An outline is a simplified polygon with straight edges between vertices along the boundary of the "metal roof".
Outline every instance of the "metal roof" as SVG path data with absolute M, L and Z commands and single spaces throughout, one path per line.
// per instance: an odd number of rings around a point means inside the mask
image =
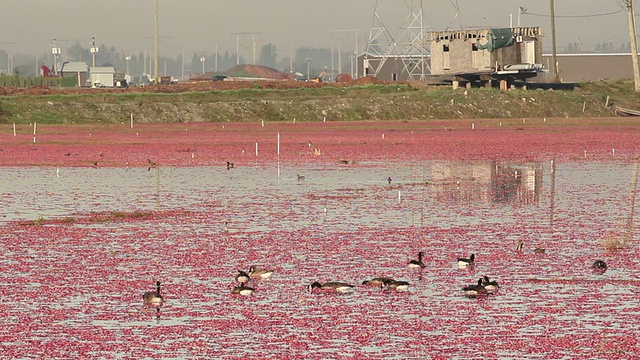
M 82 62 L 64 62 L 61 67 L 60 72 L 64 73 L 65 72 L 88 72 L 88 66 L 86 63 Z
M 93 74 L 114 74 L 115 72 L 115 68 L 113 67 L 90 67 L 90 73 Z

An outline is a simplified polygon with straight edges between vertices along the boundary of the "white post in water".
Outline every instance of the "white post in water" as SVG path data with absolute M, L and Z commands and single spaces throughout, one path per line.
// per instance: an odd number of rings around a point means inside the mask
M 61 176 L 59 174 L 60 169 L 58 167 L 56 170 L 56 177 L 57 177 Z
M 612 155 L 616 156 L 615 155 L 615 148 L 612 148 Z
M 36 134 L 37 124 L 38 123 L 34 122 L 33 140 L 34 143 L 36 143 Z
M 584 158 L 588 157 L 587 156 L 587 151 L 585 148 L 584 153 Z
M 278 133 L 277 136 L 277 154 L 279 157 L 280 153 L 280 133 Z
M 131 113 L 130 116 L 130 126 L 133 130 L 134 127 L 134 124 L 133 113 Z
M 398 194 L 398 203 L 401 203 L 402 199 L 401 191 L 399 189 Z
M 261 126 L 264 127 L 264 120 L 261 120 Z
M 384 132 L 381 137 L 383 140 L 385 137 Z
M 476 129 L 475 128 L 475 123 L 472 123 L 472 130 Z
M 281 173 L 281 168 L 279 160 L 277 163 L 277 179 L 278 183 L 280 183 Z
M 13 126 L 13 135 L 15 138 L 16 134 L 16 125 L 14 121 Z
M 258 156 L 258 142 L 256 142 L 255 145 L 255 155 Z

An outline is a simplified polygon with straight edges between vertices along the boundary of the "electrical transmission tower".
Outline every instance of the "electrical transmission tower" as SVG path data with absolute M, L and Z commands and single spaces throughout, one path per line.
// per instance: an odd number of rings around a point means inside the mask
M 396 59 L 399 73 L 406 75 L 409 80 L 425 80 L 427 75 L 430 71 L 427 60 L 428 52 L 425 30 L 423 23 L 423 0 L 376 0 L 373 23 L 370 33 L 365 60 L 365 75 L 377 76 L 389 58 Z M 385 10 L 392 6 L 398 8 L 400 2 L 404 3 L 408 12 L 405 22 L 399 26 L 400 31 L 394 31 L 384 21 Z M 399 24 L 392 24 L 397 28 Z

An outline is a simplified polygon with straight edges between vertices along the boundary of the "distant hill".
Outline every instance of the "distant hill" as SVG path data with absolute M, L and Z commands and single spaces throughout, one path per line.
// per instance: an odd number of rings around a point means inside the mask
M 294 78 L 293 74 L 285 73 L 269 67 L 258 65 L 245 65 L 241 64 L 233 67 L 229 69 L 225 72 L 225 75 L 231 77 L 255 77 L 271 79 L 284 80 L 293 80 Z

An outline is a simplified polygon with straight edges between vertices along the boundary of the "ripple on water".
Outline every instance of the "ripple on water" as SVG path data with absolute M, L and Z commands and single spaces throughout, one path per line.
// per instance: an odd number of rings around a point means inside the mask
M 278 180 L 276 168 L 247 166 L 231 173 L 202 168 L 171 168 L 158 173 L 133 169 L 77 169 L 65 171 L 64 179 L 53 179 L 49 169 L 30 168 L 11 171 L 33 191 L 26 191 L 0 177 L 11 195 L 0 243 L 4 253 L 0 261 L 0 309 L 7 325 L 0 330 L 0 340 L 10 357 L 39 357 L 46 348 L 59 357 L 123 357 L 138 349 L 144 357 L 249 357 L 320 358 L 327 357 L 410 358 L 472 358 L 491 344 L 494 356 L 505 358 L 569 358 L 612 355 L 598 341 L 607 341 L 619 355 L 640 352 L 638 344 L 623 340 L 632 336 L 640 310 L 637 300 L 638 249 L 633 246 L 613 253 L 602 248 L 601 231 L 625 220 L 630 168 L 623 164 L 557 164 L 554 208 L 550 208 L 550 175 L 546 166 L 535 183 L 542 188 L 532 199 L 525 190 L 510 194 L 511 185 L 481 180 L 481 164 L 455 164 L 448 164 L 452 177 L 442 175 L 443 164 L 421 164 L 422 174 L 401 165 L 370 163 L 362 167 L 336 168 L 320 166 L 282 168 Z M 359 286 L 350 294 L 310 294 L 305 287 L 314 281 L 345 281 L 355 284 L 381 275 L 411 282 L 407 293 L 391 293 Z M 252 296 L 231 296 L 235 272 L 255 264 L 277 270 L 269 280 L 252 283 L 256 290 Z M 485 274 L 501 283 L 497 294 L 475 300 L 464 297 L 461 289 Z M 157 320 L 155 310 L 143 307 L 141 294 L 161 280 L 166 301 Z M 159 209 L 151 217 L 99 220 L 86 215 L 99 212 L 126 212 Z M 427 253 L 424 271 L 409 271 L 405 264 L 421 250 Z M 462 270 L 455 268 L 456 258 L 476 254 L 475 268 Z M 597 258 L 604 258 L 611 267 L 602 275 L 592 274 L 590 264 Z M 75 216 L 75 222 L 16 224 L 12 220 L 43 220 Z M 305 184 L 297 183 L 297 173 L 307 174 Z M 520 240 L 527 244 L 520 254 L 514 249 Z M 395 181 L 391 188 L 385 181 L 391 170 Z M 546 254 L 533 254 L 535 246 L 547 248 Z M 73 346 L 84 343 L 85 351 Z

